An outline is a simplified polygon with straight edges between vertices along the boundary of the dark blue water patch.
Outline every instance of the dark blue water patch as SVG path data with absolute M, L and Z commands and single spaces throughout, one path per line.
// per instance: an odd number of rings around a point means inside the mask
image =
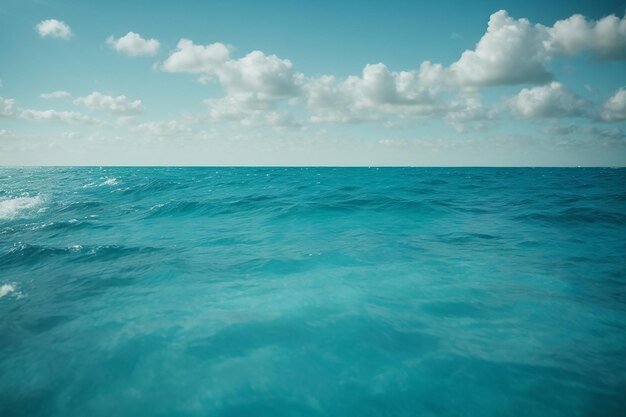
M 18 243 L 14 246 L 0 254 L 0 266 L 7 267 L 20 265 L 25 266 L 45 262 L 51 259 L 55 259 L 65 257 L 71 258 L 72 262 L 90 262 L 97 261 L 101 262 L 112 261 L 127 256 L 149 254 L 159 250 L 159 248 L 149 247 L 129 247 L 122 245 L 89 245 L 84 247 L 80 245 L 65 247 L 56 247 Z
M 13 265 L 28 266 L 38 262 L 45 262 L 47 258 L 69 255 L 72 251 L 68 248 L 47 247 L 49 246 L 23 244 L 19 243 L 14 246 L 0 255 L 0 266 L 6 267 Z

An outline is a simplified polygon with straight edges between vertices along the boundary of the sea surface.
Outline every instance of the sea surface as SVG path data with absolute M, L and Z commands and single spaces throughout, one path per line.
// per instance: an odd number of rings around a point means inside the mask
M 626 408 L 626 169 L 336 168 L 0 168 L 0 416 L 511 416 L 624 416 Z

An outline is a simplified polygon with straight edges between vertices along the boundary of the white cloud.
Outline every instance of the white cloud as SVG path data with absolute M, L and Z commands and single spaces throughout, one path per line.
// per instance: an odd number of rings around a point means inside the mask
M 76 104 L 83 105 L 90 109 L 104 111 L 115 115 L 124 116 L 136 115 L 144 110 L 141 100 L 132 100 L 123 95 L 115 97 L 103 94 L 96 91 L 87 96 L 78 98 L 74 102 Z
M 295 72 L 291 61 L 279 58 L 275 55 L 267 55 L 260 51 L 253 51 L 242 58 L 235 60 L 229 60 L 217 69 L 217 75 L 221 83 L 230 94 L 243 93 L 252 93 L 260 100 L 276 100 L 293 97 L 299 95 L 299 86 L 304 76 Z
M 177 45 L 177 50 L 170 55 L 163 63 L 161 67 L 165 72 L 182 73 L 206 74 L 210 77 L 214 74 L 216 69 L 224 64 L 229 58 L 230 52 L 228 47 L 221 43 L 217 43 L 206 45 L 194 45 L 192 41 L 187 39 L 181 39 Z
M 444 88 L 445 76 L 443 67 L 426 61 L 422 64 L 419 71 L 410 71 L 392 72 L 382 63 L 365 65 L 361 76 L 350 76 L 341 81 L 330 75 L 307 80 L 304 87 L 308 107 L 312 112 L 311 122 L 350 122 L 380 119 L 387 115 L 422 116 L 441 113 L 446 104 L 437 102 L 437 94 Z
M 549 38 L 545 45 L 547 49 L 553 53 L 558 53 L 572 55 L 587 50 L 591 51 L 605 58 L 620 59 L 626 59 L 626 18 L 620 19 L 614 15 L 607 16 L 597 21 L 590 21 L 580 14 L 576 14 L 566 19 L 558 21 L 548 30 Z
M 95 123 L 95 120 L 78 112 L 69 111 L 46 110 L 42 111 L 26 109 L 19 112 L 19 116 L 25 120 L 43 122 L 59 122 L 72 124 L 73 123 Z
M 5 99 L 1 97 L 0 98 L 0 117 L 10 117 L 14 116 L 16 111 L 15 104 L 15 100 L 13 99 Z
M 203 101 L 209 108 L 208 116 L 209 120 L 217 122 L 226 121 L 238 122 L 244 127 L 267 125 L 276 127 L 297 126 L 287 111 L 279 111 L 275 109 L 275 102 L 259 99 L 257 95 L 251 94 L 241 93 L 239 94 L 231 94 L 219 99 L 210 99 Z
M 229 94 L 247 93 L 254 95 L 260 100 L 278 100 L 297 96 L 303 76 L 295 71 L 291 62 L 273 55 L 267 55 L 260 51 L 253 51 L 239 59 L 231 59 L 229 48 L 220 42 L 207 45 L 194 45 L 192 41 L 182 38 L 178 43 L 177 48 L 163 63 L 160 67 L 167 72 L 183 72 L 201 75 L 200 80 L 205 81 L 216 77 Z
M 555 82 L 549 83 L 554 77 L 545 66 L 555 57 L 590 50 L 604 56 L 618 56 L 622 46 L 626 24 L 612 15 L 594 22 L 577 15 L 555 23 L 553 27 L 533 24 L 527 19 L 514 19 L 503 9 L 490 16 L 486 31 L 473 49 L 464 51 L 457 61 L 447 67 L 426 61 L 417 70 L 392 72 L 382 63 L 366 65 L 361 74 L 340 79 L 329 75 L 308 78 L 295 70 L 291 61 L 256 50 L 238 59 L 232 58 L 230 48 L 222 43 L 196 45 L 191 40 L 181 39 L 176 49 L 158 68 L 168 72 L 184 72 L 197 75 L 202 82 L 217 80 L 224 89 L 225 96 L 204 101 L 209 106 L 208 118 L 213 121 L 238 121 L 244 124 L 270 124 L 293 123 L 287 110 L 302 102 L 310 112 L 309 122 L 342 123 L 384 119 L 386 123 L 421 117 L 440 117 L 460 131 L 467 130 L 469 124 L 478 128 L 497 115 L 497 109 L 485 108 L 478 93 L 478 87 L 506 85 L 540 84 L 544 86 L 525 89 L 506 102 L 506 108 L 519 118 L 589 116 L 589 103 Z M 616 119 L 619 111 L 612 111 L 607 103 L 604 119 Z
M 155 55 L 158 51 L 160 44 L 158 40 L 154 39 L 144 39 L 138 34 L 133 32 L 129 32 L 124 36 L 117 39 L 111 36 L 107 39 L 107 43 L 112 49 L 130 56 L 146 56 Z
M 451 100 L 449 107 L 445 112 L 445 120 L 456 129 L 460 133 L 466 132 L 470 130 L 480 129 L 485 127 L 485 121 L 494 118 L 493 112 L 483 106 L 482 102 L 477 92 L 473 91 L 461 92 L 456 98 Z
M 41 37 L 47 37 L 58 38 L 66 40 L 70 39 L 73 35 L 73 34 L 69 26 L 63 22 L 55 19 L 48 19 L 42 21 L 36 25 L 36 29 Z
M 0 117 L 18 117 L 25 120 L 32 121 L 47 121 L 69 123 L 97 123 L 97 120 L 84 115 L 78 112 L 70 111 L 44 110 L 39 110 L 25 109 L 16 106 L 16 103 L 14 99 L 4 99 L 0 96 Z
M 571 55 L 586 51 L 590 51 L 604 58 L 617 59 L 626 59 L 626 18 L 620 19 L 613 15 L 607 16 L 597 21 L 587 20 L 583 15 L 574 15 L 566 19 L 558 21 L 550 28 L 539 24 L 533 25 L 526 19 L 514 19 L 503 9 L 490 16 L 487 30 L 477 44 L 474 50 L 466 50 L 456 62 L 451 65 L 449 69 L 460 85 L 485 86 L 525 84 L 523 83 L 540 84 L 550 80 L 554 77 L 546 68 L 546 63 L 556 56 Z
M 604 104 L 601 114 L 601 118 L 606 121 L 621 121 L 626 120 L 626 89 L 621 88 L 616 91 L 614 95 L 607 100 Z
M 522 90 L 515 96 L 508 100 L 508 106 L 514 115 L 523 118 L 546 117 L 573 117 L 583 115 L 585 109 L 588 105 L 587 101 L 578 97 L 558 82 L 553 82 L 547 85 L 531 88 L 526 88 Z
M 531 25 L 527 19 L 512 19 L 504 9 L 490 15 L 487 31 L 477 44 L 475 50 L 468 50 L 463 53 L 458 61 L 452 64 L 450 69 L 457 78 L 461 85 L 489 86 L 494 85 L 511 85 L 523 83 L 542 83 L 552 79 L 551 74 L 545 69 L 544 64 L 548 58 L 544 45 L 547 33 L 540 27 Z
M 275 108 L 279 102 L 300 97 L 304 76 L 294 70 L 291 61 L 257 51 L 253 51 L 238 59 L 231 59 L 229 49 L 225 44 L 194 45 L 191 40 L 181 39 L 175 51 L 160 66 L 165 72 L 184 72 L 200 75 L 200 81 L 205 82 L 211 79 L 217 79 L 225 90 L 226 96 L 220 99 L 213 99 L 204 101 L 209 107 L 209 119 L 215 121 L 238 121 L 244 125 L 268 124 L 273 125 L 293 124 L 291 119 Z
M 64 91 L 60 90 L 62 91 L 57 91 L 49 93 L 43 93 L 38 97 L 45 99 L 58 99 L 67 98 L 71 96 L 67 91 Z

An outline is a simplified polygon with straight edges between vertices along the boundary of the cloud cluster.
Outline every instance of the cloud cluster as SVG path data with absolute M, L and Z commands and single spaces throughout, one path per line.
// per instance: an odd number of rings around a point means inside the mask
M 35 28 L 41 37 L 48 37 L 57 38 L 61 39 L 68 40 L 73 36 L 73 34 L 69 26 L 63 22 L 55 19 L 48 19 L 44 20 L 37 24 Z
M 562 55 L 571 55 L 588 51 L 604 58 L 619 59 L 626 59 L 626 18 L 620 19 L 612 14 L 597 21 L 591 21 L 580 15 L 574 15 L 566 19 L 557 21 L 552 27 L 533 25 L 526 19 L 514 19 L 503 9 L 490 16 L 487 30 L 474 49 L 463 52 L 459 60 L 450 66 L 450 70 L 458 83 L 462 85 L 489 86 L 499 85 L 540 84 L 551 80 L 555 77 L 545 68 L 548 61 Z
M 116 97 L 108 95 L 95 91 L 84 97 L 79 97 L 74 102 L 75 104 L 82 105 L 92 110 L 99 110 L 107 112 L 114 115 L 123 116 L 132 116 L 140 113 L 144 110 L 141 100 L 132 100 L 125 96 L 121 95 Z
M 560 83 L 550 71 L 550 62 L 560 57 L 588 53 L 602 59 L 626 59 L 626 19 L 610 15 L 596 21 L 577 14 L 548 26 L 512 17 L 504 9 L 490 15 L 485 32 L 473 48 L 463 52 L 456 61 L 447 66 L 426 61 L 412 70 L 395 71 L 380 63 L 365 65 L 361 74 L 340 78 L 330 75 L 309 77 L 297 71 L 290 60 L 256 50 L 235 58 L 232 48 L 224 43 L 196 44 L 190 39 L 180 39 L 173 51 L 154 67 L 164 72 L 192 74 L 200 83 L 218 82 L 224 92 L 223 96 L 204 100 L 207 110 L 202 119 L 212 122 L 236 122 L 244 126 L 300 126 L 306 121 L 313 123 L 350 123 L 379 120 L 392 125 L 419 118 L 439 117 L 459 131 L 483 127 L 488 120 L 508 114 L 519 119 L 584 117 L 599 122 L 618 122 L 626 120 L 626 90 L 620 89 L 600 107 L 577 95 Z M 132 100 L 125 96 L 112 96 L 95 91 L 88 95 L 74 99 L 73 104 L 108 113 L 125 122 L 144 110 L 141 100 Z M 73 123 L 93 120 L 77 112 L 41 111 L 18 109 L 13 100 L 0 98 L 0 117 L 18 116 L 28 120 L 52 120 Z M 161 45 L 157 39 L 145 39 L 137 33 L 129 32 L 120 38 L 110 37 L 106 40 L 109 47 L 128 56 L 152 56 L 157 54 Z M 145 123 L 129 127 L 133 131 L 157 137 L 189 135 L 190 131 L 179 121 Z M 481 99 L 481 89 L 495 86 L 524 86 L 518 93 L 486 106 Z M 70 28 L 62 22 L 50 18 L 36 26 L 40 35 L 68 39 L 73 35 Z M 58 91 L 40 95 L 45 99 L 72 97 L 66 91 Z
M 13 118 L 18 118 L 29 121 L 40 122 L 59 122 L 71 124 L 80 123 L 103 125 L 108 123 L 101 120 L 88 116 L 76 111 L 63 111 L 52 109 L 41 110 L 27 109 L 17 106 L 15 99 L 7 99 L 0 97 L 0 117 Z M 84 97 L 79 97 L 72 102 L 76 105 L 85 106 L 90 109 L 103 111 L 117 117 L 116 125 L 121 125 L 132 118 L 143 110 L 143 106 L 140 100 L 131 100 L 123 95 L 115 97 L 103 94 L 99 92 L 94 92 Z M 71 97 L 70 93 L 61 90 L 51 93 L 45 93 L 40 95 L 41 98 L 48 99 L 54 99 Z
M 16 105 L 16 101 L 13 99 L 5 99 L 0 96 L 0 117 L 15 118 L 15 117 L 30 121 L 44 121 L 70 123 L 96 123 L 96 120 L 77 112 L 72 111 L 42 110 L 24 109 Z
M 215 43 L 207 45 L 196 45 L 190 40 L 186 39 L 182 39 L 178 42 L 176 50 L 163 62 L 162 67 L 163 71 L 174 73 L 181 73 L 204 74 L 210 78 L 215 74 L 217 68 L 223 65 L 229 59 L 230 51 L 228 47 L 221 43 Z
M 118 52 L 134 57 L 137 56 L 149 56 L 157 54 L 160 44 L 158 40 L 154 39 L 144 39 L 138 34 L 133 32 L 129 32 L 124 36 L 116 39 L 111 35 L 107 40 L 107 45 Z
M 626 17 L 621 19 L 612 14 L 597 21 L 590 21 L 580 14 L 576 14 L 564 20 L 557 21 L 553 26 L 547 30 L 548 36 L 545 46 L 548 51 L 555 54 L 564 54 L 571 55 L 585 51 L 590 51 L 604 58 L 611 59 L 626 59 Z
M 521 118 L 550 117 L 572 117 L 581 116 L 589 103 L 585 100 L 577 96 L 567 89 L 561 84 L 557 82 L 553 82 L 547 85 L 531 88 L 522 89 L 520 93 L 508 100 L 508 104 L 513 114 Z
M 330 75 L 307 77 L 296 71 L 290 61 L 256 50 L 238 59 L 231 58 L 231 48 L 221 43 L 198 45 L 187 39 L 180 39 L 176 49 L 160 66 L 163 71 L 195 74 L 201 82 L 217 79 L 227 93 L 221 98 L 205 100 L 209 108 L 209 119 L 214 121 L 229 120 L 248 124 L 265 123 L 269 124 L 294 123 L 288 114 L 280 108 L 280 103 L 304 103 L 310 113 L 309 122 L 340 123 L 382 119 L 393 116 L 407 118 L 441 116 L 459 130 L 465 130 L 466 123 L 491 119 L 495 112 L 485 108 L 476 89 L 480 87 L 528 84 L 540 85 L 533 88 L 525 88 L 503 104 L 515 116 L 521 118 L 544 117 L 574 117 L 588 115 L 589 102 L 575 95 L 556 81 L 545 65 L 555 57 L 589 51 L 603 57 L 619 58 L 626 54 L 626 21 L 611 15 L 597 21 L 590 21 L 579 15 L 557 22 L 551 27 L 531 23 L 526 19 L 515 19 L 502 9 L 490 16 L 486 31 L 473 49 L 464 51 L 457 61 L 448 66 L 423 61 L 418 70 L 393 72 L 382 63 L 366 65 L 361 74 L 339 79 Z M 606 104 L 602 120 L 620 120 L 619 104 Z
M 437 94 L 441 89 L 442 66 L 424 62 L 418 71 L 410 71 L 392 72 L 382 63 L 365 66 L 361 76 L 350 76 L 343 80 L 338 80 L 330 75 L 307 80 L 305 87 L 307 105 L 312 113 L 311 122 L 350 122 L 366 120 L 376 120 L 388 114 L 422 116 L 440 113 L 446 105 L 436 101 Z
M 490 86 L 497 85 L 512 85 L 526 83 L 542 83 L 550 80 L 553 76 L 543 67 L 549 56 L 543 44 L 545 37 L 545 31 L 536 26 L 532 26 L 526 18 L 517 20 L 509 16 L 506 11 L 502 10 L 490 15 L 487 31 L 478 42 L 475 49 L 463 52 L 459 60 L 451 65 L 450 70 L 458 83 L 462 85 Z
M 622 121 L 626 120 L 626 89 L 621 88 L 616 91 L 614 95 L 607 100 L 604 104 L 601 114 L 601 118 L 606 121 L 613 122 L 618 121 Z
M 260 51 L 253 51 L 239 59 L 233 59 L 230 55 L 230 48 L 223 44 L 196 45 L 190 40 L 182 39 L 177 43 L 177 48 L 161 65 L 162 71 L 197 74 L 201 82 L 207 82 L 212 79 L 217 79 L 227 93 L 224 98 L 205 101 L 209 108 L 209 118 L 215 121 L 230 120 L 239 121 L 246 125 L 254 125 L 265 122 L 275 124 L 289 121 L 281 112 L 275 110 L 276 102 L 299 97 L 304 76 L 294 70 L 293 65 L 289 60 L 279 58 L 275 55 L 267 55 Z

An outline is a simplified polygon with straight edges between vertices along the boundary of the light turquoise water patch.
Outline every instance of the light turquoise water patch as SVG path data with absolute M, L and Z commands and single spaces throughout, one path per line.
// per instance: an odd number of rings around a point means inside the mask
M 347 416 L 619 416 L 626 406 L 626 169 L 506 169 L 158 168 L 0 168 L 0 416 Z

